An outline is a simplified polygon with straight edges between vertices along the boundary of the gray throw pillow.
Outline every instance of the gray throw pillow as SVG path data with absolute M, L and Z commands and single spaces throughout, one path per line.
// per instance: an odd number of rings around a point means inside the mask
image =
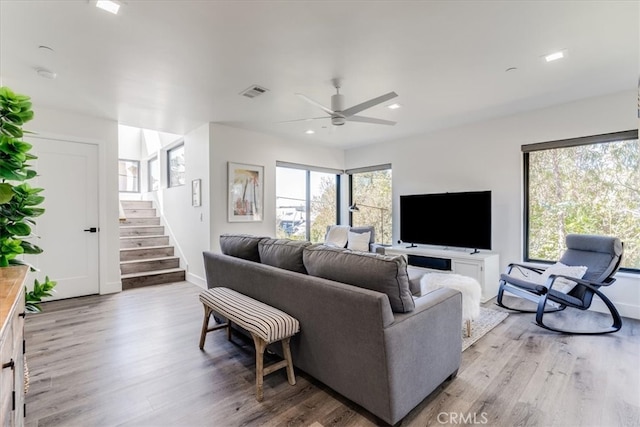
M 345 249 L 330 247 L 323 245 L 313 245 L 304 249 L 303 256 L 304 265 L 309 275 L 320 277 L 384 293 L 388 296 L 392 310 L 401 313 L 414 311 L 415 306 L 409 286 L 406 260 L 401 256 L 387 256 L 373 253 L 353 252 Z
M 222 253 L 231 256 L 256 262 L 260 262 L 260 257 L 258 247 L 259 242 L 266 237 L 261 237 L 244 234 L 222 234 L 220 237 L 220 244 Z
M 312 244 L 306 241 L 298 241 L 286 239 L 264 239 L 259 242 L 258 249 L 261 263 L 280 268 L 305 274 L 308 274 L 303 263 L 303 252 L 304 248 Z

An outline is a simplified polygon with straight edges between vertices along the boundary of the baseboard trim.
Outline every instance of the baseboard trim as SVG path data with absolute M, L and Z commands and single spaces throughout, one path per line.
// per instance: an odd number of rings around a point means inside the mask
M 615 306 L 622 317 L 624 317 L 636 319 L 640 319 L 640 307 L 630 304 L 617 302 L 613 301 L 614 306 Z M 602 313 L 609 313 L 608 309 L 603 302 L 597 299 L 596 300 L 597 296 L 592 302 L 590 309 L 591 310 Z
M 206 280 L 203 278 L 192 273 L 187 272 L 186 275 L 186 281 L 187 281 L 196 285 L 204 289 L 207 289 Z
M 120 280 L 113 282 L 108 282 L 101 286 L 99 291 L 100 295 L 108 294 L 117 293 L 122 291 L 122 283 Z

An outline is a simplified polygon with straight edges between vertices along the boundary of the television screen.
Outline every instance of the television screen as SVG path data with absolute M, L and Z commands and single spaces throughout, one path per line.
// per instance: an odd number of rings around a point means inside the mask
M 433 194 L 411 195 L 400 196 L 400 239 L 404 242 L 415 244 L 422 244 L 477 249 L 491 249 L 491 191 L 443 193 Z

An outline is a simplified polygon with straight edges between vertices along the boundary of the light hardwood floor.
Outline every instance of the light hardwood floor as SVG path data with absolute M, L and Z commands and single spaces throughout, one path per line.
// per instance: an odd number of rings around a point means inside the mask
M 236 337 L 229 343 L 224 332 L 210 333 L 203 352 L 198 347 L 203 310 L 197 298 L 200 288 L 186 282 L 130 290 L 112 295 L 86 297 L 44 304 L 44 313 L 28 316 L 26 323 L 27 356 L 31 374 L 30 388 L 27 397 L 27 426 L 242 426 L 246 425 L 335 426 L 368 426 L 382 423 L 364 410 L 296 369 L 297 385 L 290 386 L 283 371 L 266 376 L 264 387 L 264 402 L 258 403 L 254 396 L 254 363 L 253 342 Z M 400 424 L 404 426 L 451 425 L 467 424 L 503 426 L 640 426 L 640 321 L 625 319 L 621 332 L 604 336 L 563 336 L 533 326 L 531 315 L 512 314 L 501 324 L 463 353 L 461 370 L 455 379 L 444 384 L 416 408 Z

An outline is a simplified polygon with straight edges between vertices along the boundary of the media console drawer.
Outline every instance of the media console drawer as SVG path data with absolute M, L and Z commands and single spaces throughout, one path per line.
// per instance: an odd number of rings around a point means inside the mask
M 409 266 L 428 270 L 448 272 L 474 278 L 480 283 L 482 290 L 481 302 L 486 302 L 497 295 L 499 278 L 499 254 L 485 251 L 471 254 L 467 251 L 462 251 L 450 249 L 437 249 L 417 247 L 413 248 L 407 248 L 403 246 L 385 247 L 385 255 L 401 255 L 405 257 Z

